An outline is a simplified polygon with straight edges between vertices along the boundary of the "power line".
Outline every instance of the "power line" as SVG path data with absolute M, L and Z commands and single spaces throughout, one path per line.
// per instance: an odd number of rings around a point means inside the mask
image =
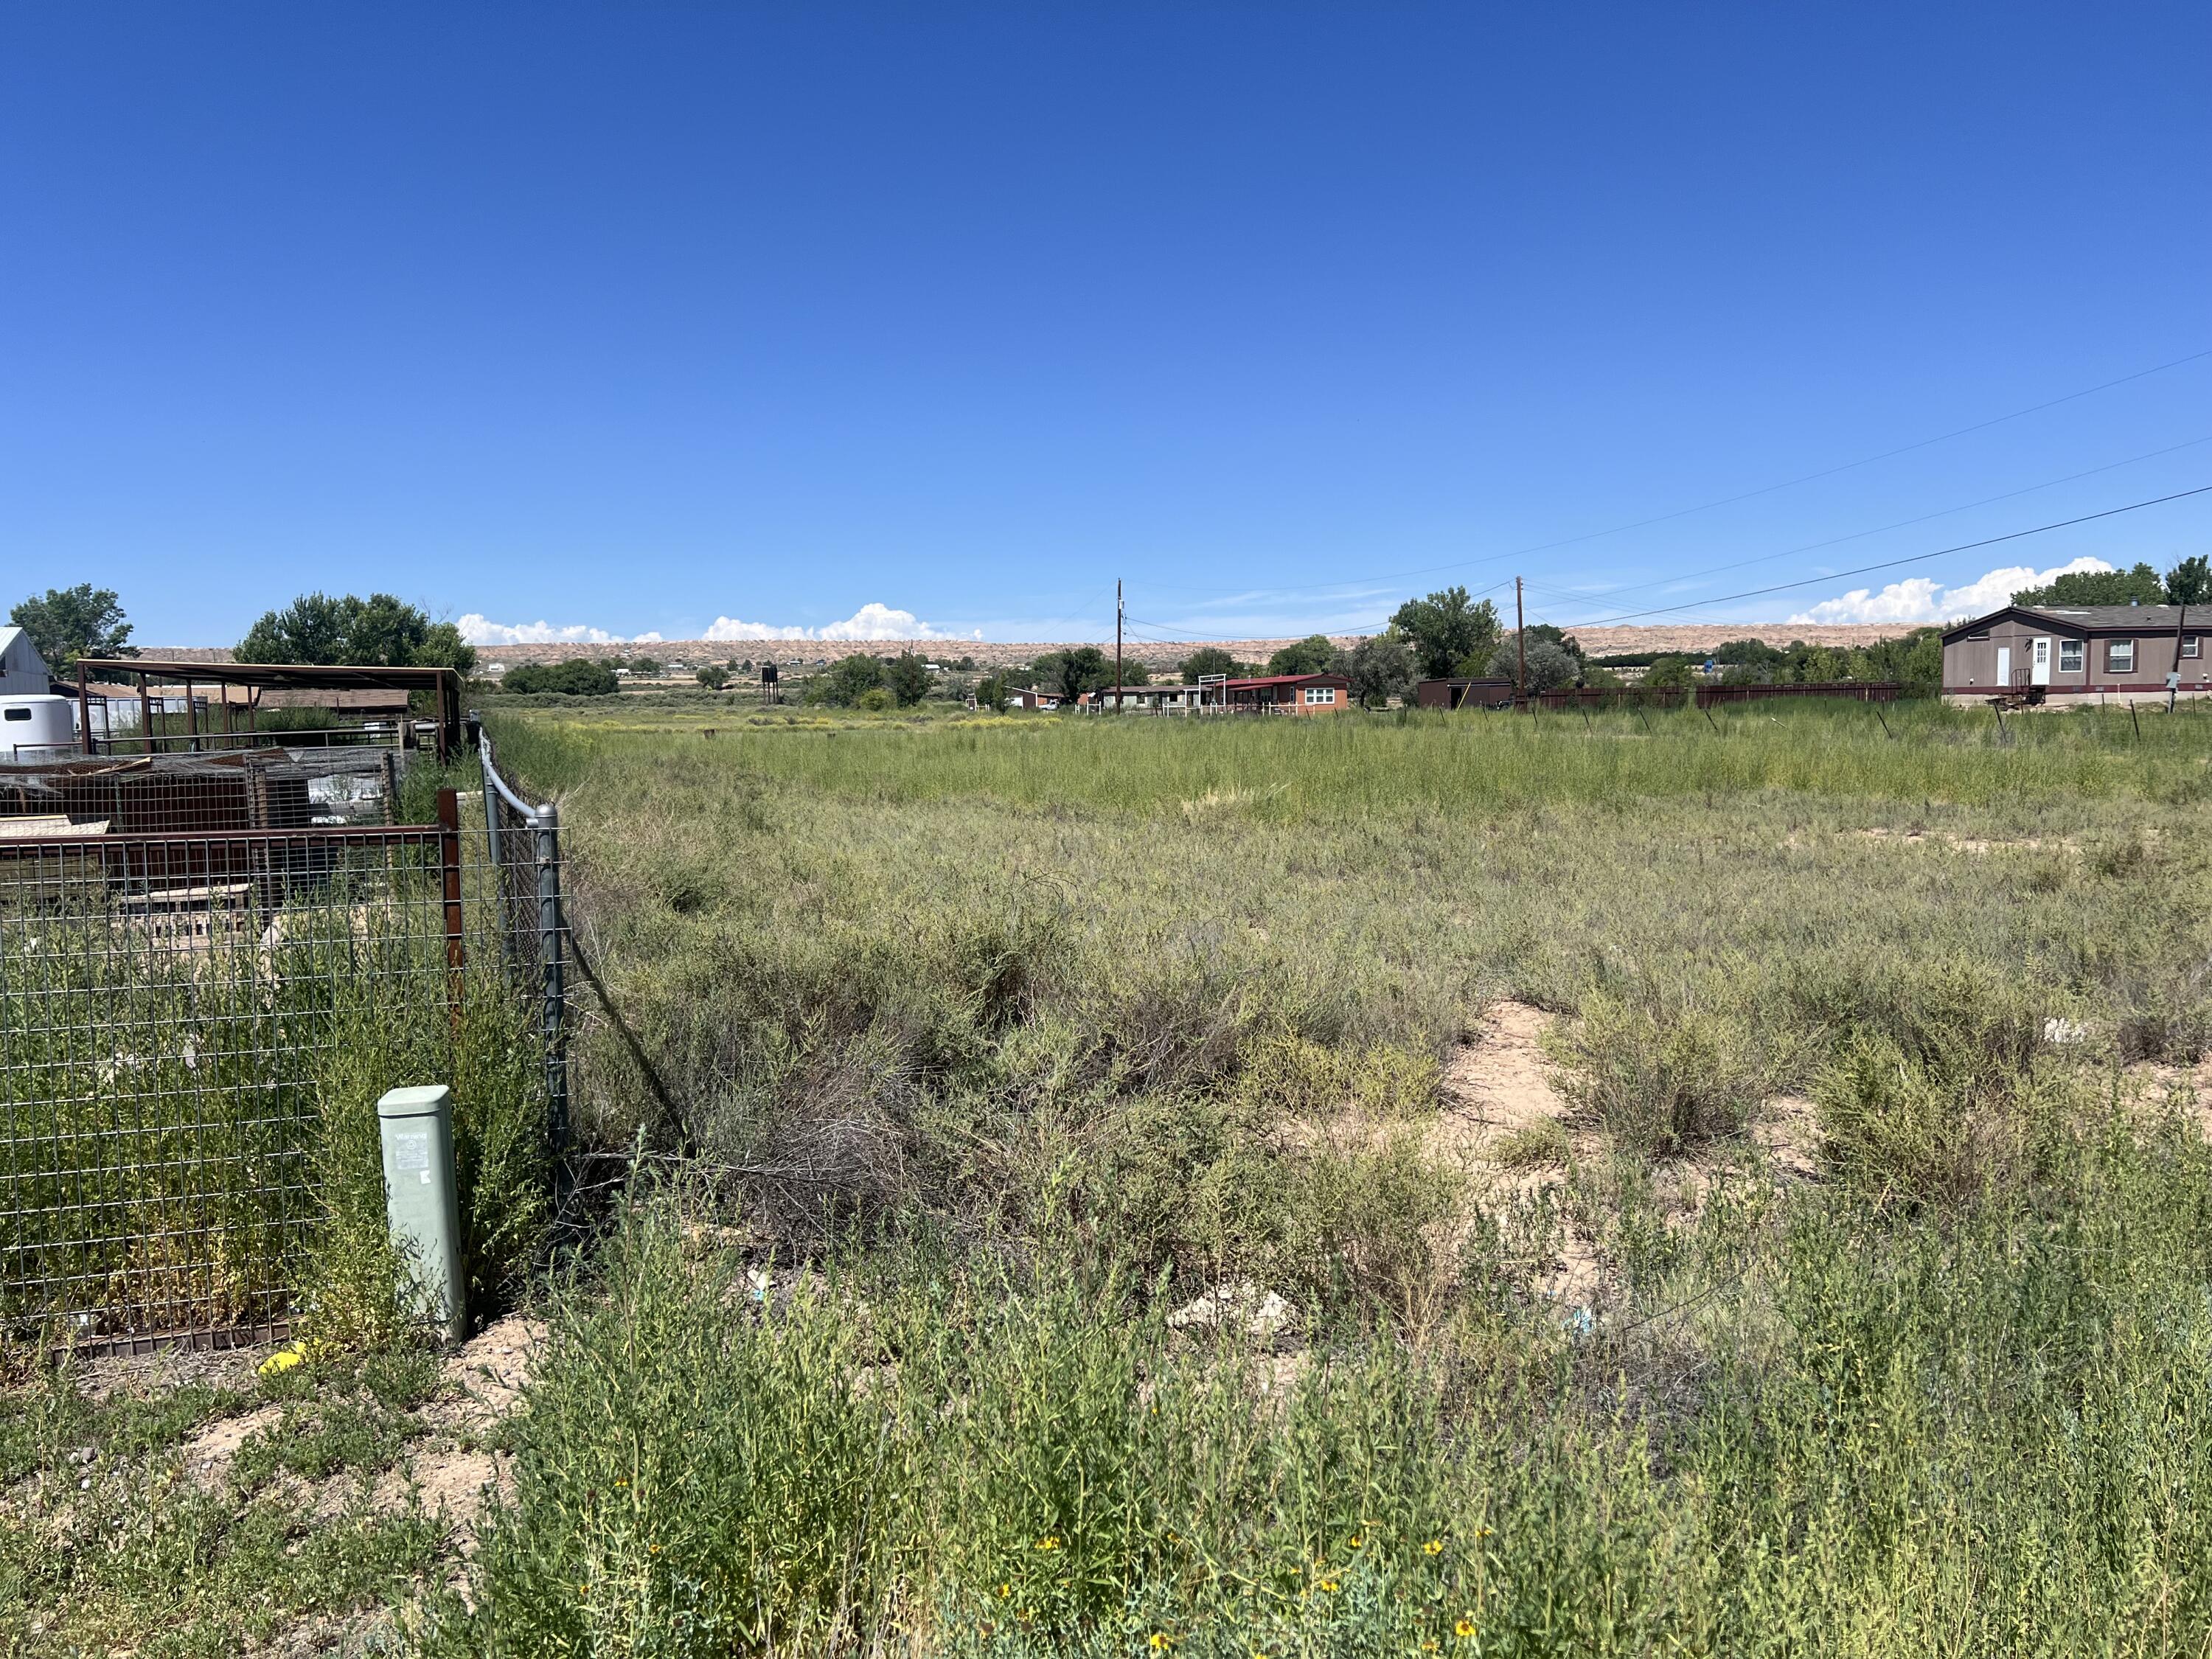
M 1684 518 L 1832 477 L 2001 425 L 2212 356 L 2212 346 L 2177 358 L 2034 404 L 1867 456 L 1735 495 L 1568 538 L 1482 557 L 1367 576 L 1358 581 L 1383 581 L 1480 566 L 1556 550 Z M 1268 591 L 1288 593 L 1359 585 L 1341 581 L 1278 586 Z M 1240 590 L 1192 587 L 1170 584 L 1152 584 L 1169 591 L 1228 593 Z
M 2211 442 L 2212 434 L 2199 438 L 2097 467 L 1905 520 L 1808 544 L 1642 583 L 1624 586 L 1582 597 L 1592 599 L 1609 599 L 1626 594 L 1642 592 L 1701 577 L 1741 568 L 1762 562 L 1827 548 L 2049 489 Z
M 2000 425 L 2212 356 L 2212 347 L 2031 406 L 1900 446 L 1867 457 L 1708 502 L 1553 543 L 1522 550 L 1525 553 L 1547 551 L 1734 504 L 1844 472 Z
M 1669 615 L 1843 580 L 1856 575 L 1890 569 L 1954 554 L 2006 543 L 2212 492 L 2212 483 L 2081 516 L 1890 561 L 1676 605 L 1585 619 L 1574 625 L 1586 627 L 1611 626 L 1647 617 Z

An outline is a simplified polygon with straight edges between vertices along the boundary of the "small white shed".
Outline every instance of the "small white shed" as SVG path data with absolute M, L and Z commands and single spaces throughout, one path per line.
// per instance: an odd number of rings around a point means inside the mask
M 46 696 L 52 690 L 50 672 L 25 630 L 15 625 L 0 625 L 0 695 L 25 696 Z

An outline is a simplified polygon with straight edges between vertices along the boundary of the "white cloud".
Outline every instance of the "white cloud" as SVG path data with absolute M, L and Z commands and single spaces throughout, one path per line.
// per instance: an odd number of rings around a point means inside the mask
M 762 640 L 802 640 L 811 637 L 808 629 L 794 626 L 779 626 L 758 623 L 750 623 L 726 617 L 719 617 L 705 629 L 702 637 L 707 641 L 721 641 Z
M 2085 555 L 2061 566 L 2039 570 L 2024 565 L 1992 570 L 1972 582 L 1950 587 L 1928 578 L 1909 578 L 1875 590 L 1863 587 L 1818 603 L 1788 619 L 1792 624 L 1889 623 L 1929 623 L 1976 616 L 2002 607 L 2014 591 L 2043 585 L 2062 574 L 2112 570 L 2116 567 L 2103 560 Z
M 747 622 L 727 617 L 718 617 L 702 637 L 716 641 L 757 640 L 807 640 L 864 641 L 907 640 L 948 640 L 965 637 L 981 638 L 980 630 L 967 637 L 923 623 L 914 613 L 872 602 L 863 605 L 853 617 L 817 629 Z
M 720 616 L 700 636 L 712 641 L 945 641 L 965 638 L 982 639 L 981 629 L 965 636 L 925 623 L 911 612 L 872 602 L 862 605 L 852 617 L 817 629 L 750 622 Z M 555 625 L 544 621 L 510 624 L 494 622 L 477 612 L 460 617 L 456 625 L 465 640 L 477 646 L 574 643 L 591 644 L 665 642 L 664 634 L 654 630 L 627 636 L 586 624 Z
M 469 613 L 460 617 L 455 625 L 464 639 L 472 645 L 487 646 L 552 643 L 618 643 L 623 637 L 588 625 L 556 626 L 544 621 L 515 624 L 495 623 L 479 613 Z

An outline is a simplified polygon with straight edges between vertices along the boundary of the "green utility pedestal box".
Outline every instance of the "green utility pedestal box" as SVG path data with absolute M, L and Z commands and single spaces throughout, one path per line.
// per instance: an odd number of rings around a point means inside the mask
M 386 1093 L 378 1103 L 389 1227 L 393 1244 L 411 1273 L 422 1302 L 421 1312 L 439 1327 L 448 1343 L 459 1343 L 465 1336 L 465 1289 L 460 1265 L 459 1205 L 453 1140 L 451 1090 L 444 1085 L 397 1088 Z

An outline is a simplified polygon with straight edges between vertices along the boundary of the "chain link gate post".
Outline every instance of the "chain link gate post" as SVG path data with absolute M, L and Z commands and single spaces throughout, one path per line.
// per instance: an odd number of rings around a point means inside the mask
M 542 1018 L 546 1082 L 549 1150 L 552 1159 L 556 1206 L 566 1197 L 568 1114 L 563 946 L 564 922 L 560 878 L 559 823 L 556 804 L 548 802 L 533 811 L 536 848 L 542 967 Z

